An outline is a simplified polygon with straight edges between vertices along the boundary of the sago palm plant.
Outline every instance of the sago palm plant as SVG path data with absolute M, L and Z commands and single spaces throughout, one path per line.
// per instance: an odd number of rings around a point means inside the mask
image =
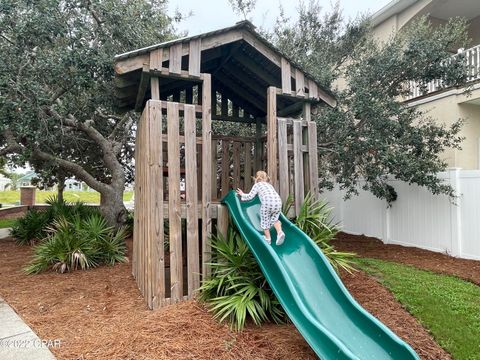
M 305 198 L 298 215 L 290 220 L 310 237 L 320 248 L 332 265 L 336 270 L 341 269 L 351 272 L 355 270 L 353 260 L 356 255 L 355 253 L 343 252 L 337 251 L 329 242 L 335 238 L 339 230 L 338 225 L 334 223 L 331 217 L 331 209 L 326 201 L 314 199 L 316 198 L 309 193 Z M 293 199 L 290 195 L 284 205 L 283 213 L 287 214 L 293 203 Z
M 47 226 L 52 222 L 49 216 L 46 212 L 38 211 L 34 209 L 29 209 L 23 217 L 16 219 L 12 226 L 10 233 L 16 240 L 18 244 L 24 245 L 33 244 L 42 239 L 46 236 L 46 230 Z
M 214 236 L 211 241 L 212 251 L 212 260 L 210 264 L 212 271 L 212 276 L 201 284 L 199 298 L 207 303 L 210 310 L 220 322 L 227 321 L 234 330 L 243 330 L 247 319 L 251 319 L 254 323 L 258 325 L 266 321 L 272 321 L 276 323 L 283 323 L 288 319 L 265 279 L 255 259 L 235 227 L 230 227 L 226 239 L 221 235 Z
M 101 215 L 93 213 L 84 220 L 78 215 L 69 219 L 62 217 L 53 221 L 52 225 L 47 229 L 48 233 L 46 240 L 38 244 L 34 249 L 34 256 L 32 262 L 24 269 L 28 273 L 37 273 L 51 269 L 63 273 L 79 269 L 83 270 L 103 264 L 113 265 L 117 262 L 127 262 L 125 255 L 125 229 L 116 230 L 108 225 L 106 221 Z
M 60 218 L 54 221 L 48 229 L 49 235 L 46 240 L 37 245 L 34 249 L 34 256 L 32 261 L 25 269 L 27 273 L 38 273 L 46 270 L 51 267 L 54 270 L 62 273 L 78 269 L 78 268 L 85 269 L 96 266 L 95 257 L 95 245 L 88 241 L 79 230 L 81 229 L 81 221 L 78 217 L 70 221 L 64 218 Z

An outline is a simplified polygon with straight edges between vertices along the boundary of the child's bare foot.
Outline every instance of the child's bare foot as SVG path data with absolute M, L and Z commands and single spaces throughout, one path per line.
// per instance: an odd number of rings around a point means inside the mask
M 278 246 L 283 244 L 285 239 L 285 233 L 283 232 L 279 232 L 277 236 L 276 245 L 278 245 Z
M 271 243 L 271 238 L 267 238 L 266 236 L 263 236 L 265 241 L 270 245 Z

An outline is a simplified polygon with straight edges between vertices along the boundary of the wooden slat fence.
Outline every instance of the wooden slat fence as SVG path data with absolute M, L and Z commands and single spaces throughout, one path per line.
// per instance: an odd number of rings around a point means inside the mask
M 253 183 L 252 177 L 254 176 L 255 164 L 254 166 L 255 150 L 255 138 L 245 137 L 234 137 L 214 135 L 213 138 L 212 167 L 217 170 L 215 173 L 216 177 L 213 177 L 214 186 L 212 186 L 212 199 L 219 200 L 231 189 L 241 188 L 245 191 L 249 191 Z
M 298 119 L 284 118 L 277 118 L 278 132 L 278 168 L 279 190 L 281 198 L 285 202 L 290 193 L 293 197 L 295 214 L 298 214 L 304 198 L 309 191 L 318 198 L 318 164 L 317 141 L 316 124 L 312 121 L 307 121 Z

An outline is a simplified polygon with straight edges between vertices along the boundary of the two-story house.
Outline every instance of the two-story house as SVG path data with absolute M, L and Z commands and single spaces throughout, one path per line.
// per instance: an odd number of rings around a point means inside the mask
M 427 93 L 422 93 L 416 84 L 411 84 L 412 95 L 406 100 L 411 105 L 427 111 L 429 115 L 438 121 L 448 125 L 460 118 L 465 120 L 461 135 L 465 137 L 461 150 L 450 149 L 443 154 L 443 158 L 447 161 L 449 167 L 456 167 L 464 169 L 480 169 L 480 0 L 394 0 L 378 11 L 371 18 L 375 37 L 380 41 L 384 41 L 420 16 L 427 16 L 430 22 L 435 25 L 445 24 L 451 17 L 465 17 L 468 21 L 469 36 L 472 40 L 471 47 L 467 49 L 452 49 L 452 57 L 458 52 L 463 52 L 470 69 L 469 85 L 471 92 L 468 96 L 465 92 L 465 88 L 443 88 L 439 79 L 429 84 Z

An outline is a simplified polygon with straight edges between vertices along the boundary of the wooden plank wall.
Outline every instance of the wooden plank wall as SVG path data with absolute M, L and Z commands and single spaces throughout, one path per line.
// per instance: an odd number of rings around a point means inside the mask
M 213 181 L 221 186 L 212 189 L 212 199 L 217 201 L 227 194 L 230 189 L 235 189 L 239 187 L 248 192 L 253 184 L 252 177 L 254 174 L 252 164 L 256 138 L 242 137 L 235 137 L 215 135 L 213 142 L 218 145 L 217 151 L 212 153 L 212 166 L 217 169 L 214 180 Z
M 310 192 L 318 199 L 318 168 L 317 137 L 316 126 L 315 122 L 298 119 L 284 118 L 277 118 L 278 128 L 278 160 L 279 188 L 280 196 L 284 202 L 291 193 L 294 200 L 294 213 L 298 214 L 300 208 L 307 193 Z
M 193 297 L 200 284 L 200 273 L 208 273 L 207 264 L 209 256 L 208 238 L 211 232 L 212 219 L 217 217 L 217 205 L 211 205 L 211 191 L 206 191 L 201 194 L 198 185 L 198 177 L 202 180 L 203 186 L 207 189 L 214 188 L 209 182 L 214 174 L 211 166 L 212 162 L 210 118 L 202 116 L 202 136 L 197 138 L 196 127 L 196 105 L 181 104 L 169 101 L 149 100 L 146 105 L 139 122 L 136 142 L 135 205 L 134 220 L 135 224 L 132 263 L 132 272 L 148 307 L 152 309 Z M 182 160 L 181 153 L 182 143 L 184 144 L 185 178 L 185 202 L 181 200 L 180 185 Z M 169 242 L 168 265 L 165 260 L 164 237 L 164 222 L 167 218 L 169 223 L 168 232 Z M 208 114 L 209 95 L 211 91 L 203 91 L 203 110 Z M 162 122 L 166 108 L 167 133 L 162 135 Z M 168 202 L 163 198 L 164 180 L 168 187 Z M 180 118 L 181 113 L 184 120 L 182 130 Z M 200 232 L 199 219 L 202 219 L 202 232 Z M 182 248 L 182 240 L 185 240 L 186 248 Z M 166 168 L 168 172 L 167 177 L 163 176 Z M 199 158 L 203 164 L 208 166 L 201 166 Z M 181 226 L 184 218 L 185 226 Z M 197 172 L 200 165 L 201 173 Z M 225 224 L 225 218 L 220 221 Z

